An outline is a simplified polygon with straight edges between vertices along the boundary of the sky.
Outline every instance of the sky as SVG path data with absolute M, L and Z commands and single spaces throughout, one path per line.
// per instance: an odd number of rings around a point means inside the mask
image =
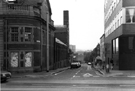
M 52 13 L 52 20 L 54 20 L 54 25 L 63 25 L 63 11 L 65 10 L 69 10 L 69 39 L 70 45 L 76 45 L 76 50 L 92 50 L 96 47 L 99 42 L 100 44 L 100 37 L 103 35 L 104 31 L 104 0 L 49 0 L 51 5 Z

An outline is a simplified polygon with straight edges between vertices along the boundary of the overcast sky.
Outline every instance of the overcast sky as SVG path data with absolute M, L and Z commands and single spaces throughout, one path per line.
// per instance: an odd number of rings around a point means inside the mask
M 51 5 L 52 13 L 52 19 L 54 20 L 54 24 L 57 25 L 63 25 L 63 10 L 69 10 L 69 24 L 70 40 L 70 44 L 72 45 L 76 45 L 76 49 L 79 50 L 91 50 L 96 47 L 96 45 L 100 42 L 100 38 L 104 32 L 104 0 L 49 0 Z

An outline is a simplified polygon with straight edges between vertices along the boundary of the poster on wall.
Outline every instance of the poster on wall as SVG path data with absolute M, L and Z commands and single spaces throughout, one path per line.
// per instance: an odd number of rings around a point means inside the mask
M 16 52 L 12 52 L 11 55 L 11 67 L 18 67 L 18 53 Z
M 31 67 L 32 65 L 32 53 L 31 52 L 27 52 L 25 55 L 25 67 Z

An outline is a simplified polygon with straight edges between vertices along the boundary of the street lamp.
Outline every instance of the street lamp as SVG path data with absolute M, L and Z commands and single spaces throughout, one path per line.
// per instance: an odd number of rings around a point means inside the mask
M 47 72 L 49 72 L 49 13 L 48 10 L 46 14 L 47 16 L 47 23 L 46 21 L 47 29 Z

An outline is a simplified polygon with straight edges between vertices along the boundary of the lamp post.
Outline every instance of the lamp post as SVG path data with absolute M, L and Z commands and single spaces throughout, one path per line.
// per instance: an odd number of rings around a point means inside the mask
M 46 21 L 47 29 L 47 72 L 49 72 L 49 13 L 48 10 L 46 14 L 47 16 L 47 23 Z
M 37 5 L 39 9 L 40 15 L 40 55 L 41 59 L 40 66 L 42 72 L 43 68 L 42 65 L 43 67 L 42 63 L 43 59 L 42 57 L 42 53 L 43 47 L 42 48 L 43 44 L 43 37 L 42 30 L 42 26 L 41 19 L 42 21 L 41 13 L 42 15 L 41 10 L 42 3 L 40 2 L 38 2 Z

